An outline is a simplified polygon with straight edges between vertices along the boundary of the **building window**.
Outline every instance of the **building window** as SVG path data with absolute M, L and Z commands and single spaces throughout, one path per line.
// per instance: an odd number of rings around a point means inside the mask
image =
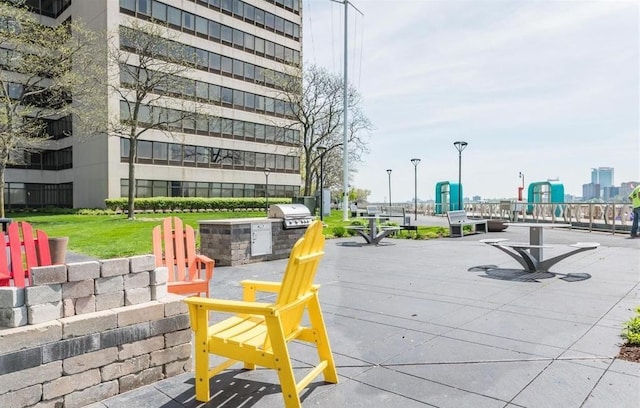
M 157 20 L 162 21 L 167 21 L 167 6 L 164 4 L 157 1 L 152 2 L 152 17 Z

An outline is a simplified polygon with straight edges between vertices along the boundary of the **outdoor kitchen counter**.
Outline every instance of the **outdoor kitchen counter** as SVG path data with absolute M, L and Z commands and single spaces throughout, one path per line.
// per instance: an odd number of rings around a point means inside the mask
M 246 224 L 256 222 L 282 222 L 282 220 L 278 219 L 262 217 L 253 217 L 249 218 L 232 218 L 226 219 L 204 220 L 198 220 L 199 225 L 208 224 L 224 224 L 228 225 L 235 224 Z
M 290 251 L 294 244 L 305 232 L 306 228 L 284 229 L 283 218 L 275 218 L 257 217 L 255 218 L 237 218 L 210 220 L 199 220 L 200 252 L 205 255 L 215 260 L 217 266 L 230 266 L 288 258 Z

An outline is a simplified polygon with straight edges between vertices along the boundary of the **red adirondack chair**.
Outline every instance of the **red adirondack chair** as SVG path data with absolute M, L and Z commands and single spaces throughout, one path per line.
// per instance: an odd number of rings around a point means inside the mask
M 153 228 L 153 244 L 156 267 L 166 266 L 169 272 L 168 283 L 168 292 L 182 294 L 198 294 L 205 293 L 209 298 L 209 283 L 212 277 L 215 261 L 203 255 L 196 254 L 194 229 L 188 225 L 184 225 L 181 219 L 177 217 L 165 218 L 162 224 Z M 204 276 L 201 274 L 204 268 Z
M 50 252 L 47 234 L 43 231 L 37 229 L 35 238 L 32 227 L 27 221 L 22 221 L 9 224 L 6 234 L 0 231 L 0 242 L 5 242 L 5 250 L 0 250 L 0 286 L 9 286 L 24 287 L 31 281 L 30 272 L 32 267 L 45 266 L 52 265 Z

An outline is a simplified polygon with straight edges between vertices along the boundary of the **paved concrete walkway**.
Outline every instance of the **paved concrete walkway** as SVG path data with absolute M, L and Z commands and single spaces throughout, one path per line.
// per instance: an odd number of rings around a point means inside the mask
M 553 266 L 551 274 L 525 275 L 515 261 L 499 251 L 477 241 L 482 238 L 497 237 L 526 242 L 528 231 L 523 228 L 510 228 L 503 232 L 425 241 L 386 239 L 378 246 L 365 246 L 361 237 L 328 240 L 318 276 L 321 300 L 341 382 L 336 385 L 315 380 L 303 395 L 304 407 L 562 407 L 640 407 L 640 364 L 615 359 L 621 343 L 621 324 L 633 315 L 633 309 L 639 305 L 640 239 L 632 240 L 619 235 L 562 230 L 545 231 L 545 242 L 563 244 L 594 240 L 602 244 L 598 249 L 577 254 Z M 193 373 L 180 375 L 98 403 L 93 407 L 283 407 L 276 374 L 268 370 L 244 371 L 238 365 L 211 380 L 213 399 L 206 405 L 194 400 Z M 279 280 L 286 260 L 235 267 L 216 267 L 212 288 L 212 297 L 240 298 L 239 279 Z M 309 347 L 296 343 L 292 352 L 299 375 L 315 356 Z M 493 265 L 498 269 L 486 270 L 483 265 Z M 561 248 L 548 250 L 547 257 Z M 421 218 L 420 223 L 433 224 Z

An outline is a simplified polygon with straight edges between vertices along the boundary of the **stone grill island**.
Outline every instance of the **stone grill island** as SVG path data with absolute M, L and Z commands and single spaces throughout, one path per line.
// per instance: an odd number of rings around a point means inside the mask
M 201 253 L 215 260 L 217 266 L 231 266 L 287 258 L 295 242 L 304 235 L 306 228 L 284 228 L 283 218 L 239 218 L 235 219 L 209 220 L 199 221 L 200 247 Z

